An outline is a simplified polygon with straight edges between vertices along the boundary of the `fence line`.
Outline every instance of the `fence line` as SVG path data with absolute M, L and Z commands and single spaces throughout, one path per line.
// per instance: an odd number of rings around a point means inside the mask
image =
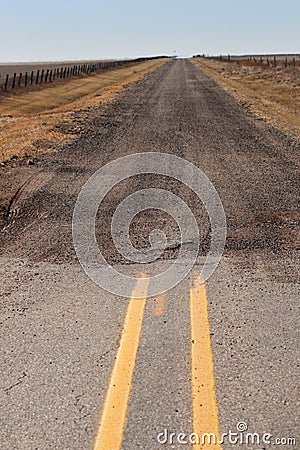
M 35 85 L 40 85 L 53 82 L 58 79 L 64 79 L 81 76 L 88 76 L 96 72 L 122 66 L 131 63 L 137 63 L 149 60 L 163 58 L 169 58 L 166 56 L 155 56 L 153 57 L 145 57 L 128 60 L 105 61 L 71 65 L 63 65 L 60 67 L 56 67 L 52 69 L 44 68 L 33 70 L 29 73 L 29 71 L 4 75 L 0 75 L 0 91 L 4 92 L 15 89 L 16 87 L 21 88 L 26 88 Z
M 300 67 L 300 55 L 273 55 L 251 56 L 245 56 L 239 57 L 230 55 L 208 56 L 202 55 L 196 55 L 193 57 L 202 57 L 219 61 L 234 63 L 241 65 L 254 66 L 265 66 L 277 68 L 278 67 L 282 67 L 286 68 L 291 67 L 295 68 Z

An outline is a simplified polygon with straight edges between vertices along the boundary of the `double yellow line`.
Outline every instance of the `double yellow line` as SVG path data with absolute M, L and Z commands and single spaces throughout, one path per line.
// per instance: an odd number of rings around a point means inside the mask
M 94 447 L 94 450 L 117 450 L 121 449 L 126 420 L 126 416 L 136 361 L 147 297 L 149 279 L 144 277 L 139 280 L 135 289 L 132 293 L 127 309 L 124 321 L 122 333 L 103 408 Z M 190 290 L 191 345 L 192 369 L 192 395 L 193 417 L 193 432 L 200 437 L 205 433 L 211 433 L 219 438 L 218 414 L 215 390 L 212 349 L 211 348 L 207 299 L 205 285 L 194 282 Z M 217 444 L 210 444 L 206 443 L 195 444 L 194 449 L 220 450 L 221 446 Z M 159 308 L 154 315 L 162 315 Z M 159 303 L 165 305 L 165 296 Z

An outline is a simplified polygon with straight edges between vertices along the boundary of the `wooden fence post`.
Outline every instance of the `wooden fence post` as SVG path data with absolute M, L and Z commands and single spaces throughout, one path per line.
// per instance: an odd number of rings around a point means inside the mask
M 25 87 L 27 87 L 28 81 L 28 74 L 29 73 L 25 72 Z
M 273 59 L 274 63 L 274 66 L 276 69 L 277 65 L 276 56 L 275 55 Z
M 42 69 L 41 75 L 41 79 L 40 83 L 42 84 L 43 83 L 44 75 L 44 69 Z
M 49 78 L 49 82 L 52 82 L 52 72 L 53 74 L 52 70 L 51 68 Z
M 49 73 L 49 69 L 47 69 L 45 77 L 45 83 L 49 82 L 48 81 Z
M 7 90 L 9 78 L 9 74 L 7 74 L 6 77 L 4 88 L 5 92 Z
M 30 81 L 30 85 L 32 85 L 33 84 L 34 72 L 35 71 L 31 71 Z
M 16 77 L 16 73 L 14 73 L 13 78 L 12 85 L 12 89 L 16 88 L 15 87 Z
M 39 78 L 40 70 L 37 70 L 36 79 L 36 86 L 38 84 L 39 80 Z
M 18 87 L 22 86 L 21 85 L 22 77 L 22 73 L 20 73 L 19 76 L 18 83 Z

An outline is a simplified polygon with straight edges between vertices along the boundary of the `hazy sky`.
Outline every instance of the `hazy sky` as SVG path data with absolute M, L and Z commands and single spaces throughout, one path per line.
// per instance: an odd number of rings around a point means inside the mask
M 14 0 L 10 2 L 1 0 L 0 61 L 21 61 L 119 58 L 161 54 L 172 54 L 176 49 L 178 56 L 187 56 L 197 53 L 219 54 L 224 53 L 269 53 L 300 52 L 300 0 L 223 0 L 164 0 L 145 1 L 141 0 L 97 0 L 75 0 L 71 1 L 55 0 Z

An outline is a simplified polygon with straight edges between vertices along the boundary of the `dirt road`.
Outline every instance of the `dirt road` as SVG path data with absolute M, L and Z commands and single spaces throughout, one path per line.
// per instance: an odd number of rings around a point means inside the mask
M 248 432 L 271 433 L 272 439 L 295 437 L 299 431 L 297 417 L 297 386 L 299 337 L 297 333 L 297 300 L 299 296 L 299 144 L 248 113 L 189 61 L 180 60 L 167 63 L 126 89 L 119 96 L 105 104 L 74 115 L 74 126 L 85 130 L 78 140 L 55 153 L 37 157 L 30 166 L 24 161 L 13 161 L 0 168 L 1 182 L 1 343 L 1 449 L 92 449 L 96 439 L 112 439 L 96 449 L 119 448 L 113 439 L 121 439 L 125 450 L 189 447 L 176 441 L 164 444 L 158 442 L 157 435 L 166 429 L 176 434 L 236 432 L 239 421 L 248 425 Z M 111 238 L 111 219 L 118 204 L 134 191 L 153 187 L 169 190 L 184 200 L 193 211 L 199 226 L 200 243 L 199 256 L 190 276 L 162 297 L 148 298 L 137 324 L 143 320 L 139 336 L 136 326 L 132 332 L 138 348 L 132 380 L 128 371 L 125 385 L 131 388 L 127 406 L 124 385 L 119 406 L 127 418 L 123 427 L 120 415 L 113 426 L 104 420 L 111 400 L 110 374 L 134 351 L 121 354 L 120 345 L 126 337 L 121 333 L 129 299 L 117 297 L 102 290 L 87 277 L 79 265 L 72 241 L 72 215 L 77 197 L 83 185 L 95 171 L 110 161 L 136 152 L 161 152 L 173 154 L 191 162 L 207 175 L 219 193 L 227 218 L 227 240 L 224 256 L 216 272 L 206 283 L 206 292 L 193 286 L 192 280 L 199 272 L 210 242 L 210 230 L 208 217 L 198 198 L 190 189 L 173 179 L 152 174 L 142 175 L 123 181 L 109 192 L 98 215 L 96 235 L 107 261 L 114 267 L 137 274 L 141 266 L 129 263 L 116 249 Z M 165 233 L 170 244 L 155 264 L 155 270 L 162 270 L 179 255 L 179 226 L 165 213 L 152 209 L 136 216 L 130 229 L 131 242 L 138 248 L 148 247 L 149 232 L 156 227 Z M 230 444 L 226 439 L 223 448 L 245 448 L 244 444 Z M 100 426 L 105 422 L 109 436 L 104 436 Z M 206 301 L 208 305 L 209 329 L 205 318 Z M 197 345 L 197 329 L 203 330 L 200 340 Z M 261 443 L 247 448 L 265 448 L 266 444 Z M 194 376 L 198 365 L 200 376 Z

